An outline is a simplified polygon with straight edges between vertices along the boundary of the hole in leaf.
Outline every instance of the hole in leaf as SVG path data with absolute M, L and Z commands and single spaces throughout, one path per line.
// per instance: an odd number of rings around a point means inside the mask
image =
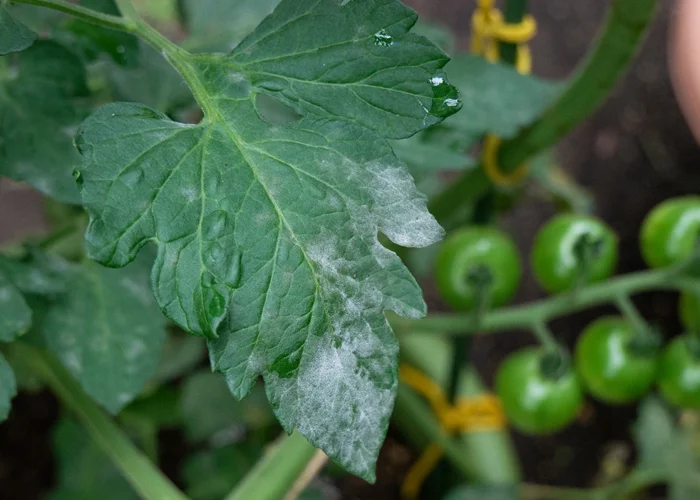
M 277 99 L 265 94 L 257 94 L 255 104 L 259 116 L 265 121 L 271 124 L 280 124 L 293 122 L 298 120 L 302 117 L 298 113 Z

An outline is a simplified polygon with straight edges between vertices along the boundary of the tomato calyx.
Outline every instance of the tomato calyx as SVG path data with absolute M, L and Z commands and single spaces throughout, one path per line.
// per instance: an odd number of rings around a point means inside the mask
M 663 343 L 663 339 L 658 329 L 654 327 L 650 327 L 642 330 L 636 329 L 634 335 L 627 341 L 627 348 L 632 355 L 644 358 L 652 358 L 658 355 Z
M 493 273 L 487 265 L 483 264 L 477 264 L 469 267 L 465 278 L 467 284 L 473 291 L 475 299 L 475 310 L 478 315 L 484 312 L 489 303 L 491 288 L 494 281 Z
M 573 245 L 572 251 L 577 263 L 577 277 L 574 289 L 588 281 L 588 277 L 590 273 L 592 265 L 602 254 L 603 248 L 605 243 L 604 238 L 596 237 L 588 231 L 578 236 Z
M 556 347 L 558 348 L 548 348 L 542 355 L 540 359 L 539 366 L 540 372 L 543 377 L 555 381 L 561 379 L 569 373 L 571 369 L 571 362 L 570 357 L 567 352 L 562 348 Z

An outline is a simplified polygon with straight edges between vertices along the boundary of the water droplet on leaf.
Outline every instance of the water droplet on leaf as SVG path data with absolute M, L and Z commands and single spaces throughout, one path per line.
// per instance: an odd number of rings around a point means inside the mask
M 429 82 L 431 83 L 433 90 L 433 102 L 429 113 L 436 117 L 445 118 L 455 113 L 461 109 L 462 103 L 460 99 L 458 90 L 452 85 L 448 83 L 444 75 L 439 74 L 430 78 Z
M 376 45 L 386 47 L 393 45 L 393 37 L 386 32 L 386 31 L 382 29 L 374 35 L 374 41 Z

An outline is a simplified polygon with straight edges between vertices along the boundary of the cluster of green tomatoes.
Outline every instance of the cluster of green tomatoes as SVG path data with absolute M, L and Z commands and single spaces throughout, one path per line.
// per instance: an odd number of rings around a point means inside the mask
M 504 411 L 512 425 L 523 432 L 537 434 L 558 431 L 573 421 L 583 405 L 585 392 L 606 403 L 627 404 L 644 396 L 656 385 L 663 396 L 672 405 L 683 408 L 700 408 L 700 300 L 696 295 L 684 292 L 679 303 L 681 321 L 688 332 L 675 338 L 663 348 L 661 335 L 635 314 L 601 317 L 587 326 L 578 338 L 573 357 L 546 332 L 538 335 L 542 346 L 522 349 L 508 356 L 500 366 L 496 376 L 495 389 L 502 402 Z M 472 226 L 460 229 L 449 236 L 440 250 L 436 262 L 436 285 L 444 300 L 456 309 L 473 312 L 476 329 L 482 314 L 488 309 L 496 308 L 508 302 L 517 289 L 521 275 L 521 264 L 517 248 L 508 235 L 493 227 Z M 537 234 L 531 252 L 531 268 L 539 284 L 548 292 L 576 294 L 579 289 L 589 283 L 604 280 L 614 273 L 617 261 L 618 246 L 616 234 L 601 220 L 587 215 L 563 214 L 550 219 Z M 652 268 L 673 266 L 695 257 L 700 231 L 700 197 L 682 197 L 665 201 L 651 211 L 643 223 L 640 234 L 640 245 L 645 262 Z

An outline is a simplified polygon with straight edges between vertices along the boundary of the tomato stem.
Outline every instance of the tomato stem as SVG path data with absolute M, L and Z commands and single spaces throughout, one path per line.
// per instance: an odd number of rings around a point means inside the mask
M 512 24 L 516 24 L 521 22 L 527 10 L 528 0 L 507 0 L 504 12 L 504 19 L 506 23 Z M 505 62 L 512 65 L 515 64 L 517 53 L 517 45 L 510 43 L 501 43 L 499 48 L 501 59 Z
M 555 352 L 560 350 L 560 347 L 553 334 L 544 321 L 537 321 L 532 326 L 532 331 L 540 344 L 548 351 Z
M 586 309 L 596 305 L 614 302 L 619 295 L 631 295 L 650 290 L 683 290 L 696 291 L 700 290 L 700 279 L 684 275 L 685 265 L 666 268 L 636 272 L 603 282 L 589 285 L 579 290 L 577 294 L 562 294 L 527 304 L 495 309 L 484 316 L 479 325 L 478 331 L 468 323 L 470 315 L 462 313 L 433 313 L 422 319 L 415 320 L 391 316 L 391 323 L 397 332 L 414 329 L 422 331 L 451 335 L 463 335 L 486 334 L 502 331 L 526 328 L 531 330 L 539 322 L 547 322 L 557 317 Z
M 92 24 L 99 25 L 104 27 L 121 31 L 133 32 L 135 28 L 135 24 L 131 21 L 123 17 L 106 14 L 89 8 L 84 7 L 78 4 L 63 0 L 12 0 L 13 3 L 33 5 L 47 8 L 65 13 Z
M 621 294 L 615 298 L 615 304 L 618 309 L 634 328 L 637 335 L 645 335 L 650 332 L 650 328 L 647 322 L 642 316 L 628 295 L 624 294 Z
M 599 36 L 598 41 L 566 88 L 549 108 L 534 122 L 523 130 L 514 138 L 502 143 L 499 163 L 503 172 L 510 172 L 533 156 L 557 143 L 600 105 L 613 88 L 636 53 L 643 39 L 656 7 L 657 0 L 613 0 L 609 9 L 607 21 Z M 477 168 L 464 173 L 452 184 L 430 201 L 429 208 L 433 214 L 441 223 L 449 220 L 451 215 L 483 194 L 491 185 L 483 172 L 483 168 Z M 479 182 L 473 183 L 474 177 Z
M 268 452 L 264 455 L 236 488 L 226 496 L 224 500 L 276 500 L 284 497 L 302 473 L 315 454 L 316 450 L 301 434 L 295 432 L 289 436 L 285 435 L 279 439 Z
M 75 414 L 88 432 L 93 440 L 112 461 L 143 499 L 150 500 L 170 499 L 175 500 L 187 500 L 186 496 L 128 439 L 124 433 L 84 392 L 77 382 L 54 356 L 48 352 L 16 341 L 12 346 L 19 354 L 45 382 L 64 405 Z

